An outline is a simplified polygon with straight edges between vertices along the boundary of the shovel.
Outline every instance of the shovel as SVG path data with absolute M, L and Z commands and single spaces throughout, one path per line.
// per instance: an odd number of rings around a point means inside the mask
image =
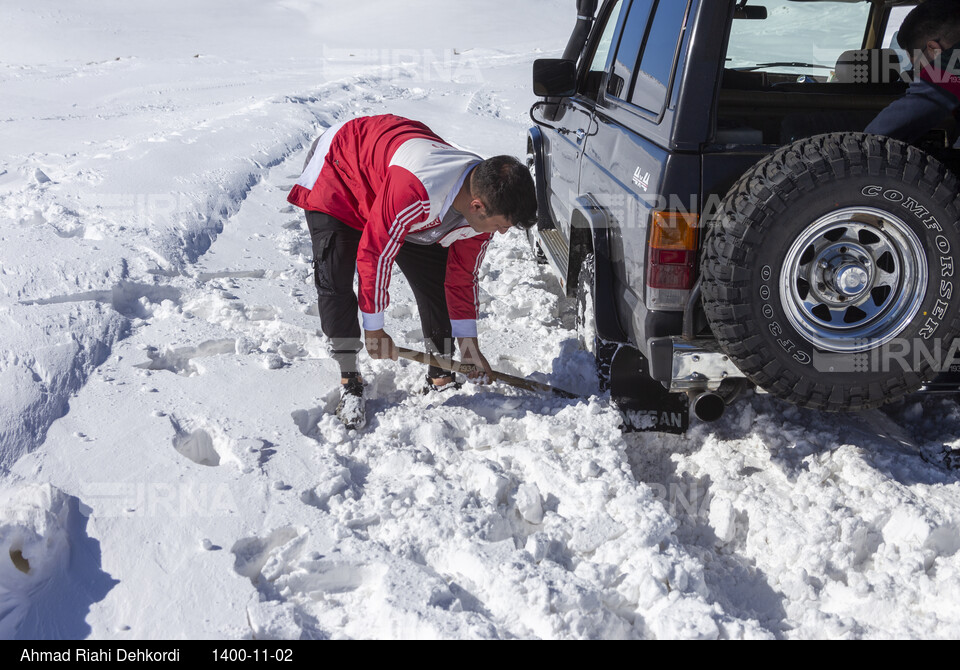
M 451 372 L 465 374 L 473 369 L 472 365 L 463 364 L 453 359 L 409 349 L 402 347 L 397 347 L 399 357 L 439 368 Z M 531 380 L 490 370 L 486 376 L 492 381 L 499 381 L 514 387 L 541 393 L 550 393 L 567 399 L 579 398 L 579 395 L 545 384 Z

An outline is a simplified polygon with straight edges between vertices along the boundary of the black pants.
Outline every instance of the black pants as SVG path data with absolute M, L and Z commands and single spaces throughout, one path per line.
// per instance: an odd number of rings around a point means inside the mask
M 358 302 L 354 287 L 357 254 L 361 232 L 324 213 L 312 211 L 305 211 L 314 253 L 314 277 L 318 295 L 318 304 L 322 331 L 331 341 L 333 358 L 337 361 L 343 375 L 357 373 L 357 354 L 363 346 L 358 315 Z M 424 245 L 405 243 L 401 247 L 395 261 L 410 285 L 418 306 L 425 347 L 430 352 L 451 356 L 453 352 L 453 342 L 444 286 L 447 257 L 447 249 L 438 244 Z M 434 378 L 445 376 L 446 372 L 431 365 L 427 373 Z

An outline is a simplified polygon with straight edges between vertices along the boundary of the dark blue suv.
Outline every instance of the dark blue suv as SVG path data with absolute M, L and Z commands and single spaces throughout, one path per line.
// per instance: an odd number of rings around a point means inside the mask
M 954 274 L 955 250 L 960 249 L 960 187 L 949 166 L 956 164 L 956 123 L 949 117 L 914 146 L 861 131 L 878 112 L 903 94 L 912 75 L 907 57 L 896 46 L 895 31 L 912 4 L 886 0 L 605 0 L 579 0 L 577 24 L 562 58 L 538 60 L 534 67 L 534 90 L 541 98 L 532 110 L 527 153 L 538 186 L 539 222 L 531 237 L 540 259 L 552 267 L 569 296 L 577 296 L 581 343 L 596 354 L 601 377 L 639 430 L 685 431 L 690 410 L 703 420 L 716 419 L 736 396 L 749 387 L 801 406 L 839 412 L 873 408 L 916 391 L 957 391 L 951 368 L 959 371 L 960 295 Z

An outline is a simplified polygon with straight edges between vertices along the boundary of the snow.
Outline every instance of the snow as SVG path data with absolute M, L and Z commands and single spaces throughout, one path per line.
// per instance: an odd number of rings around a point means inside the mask
M 320 333 L 303 216 L 284 201 L 313 137 L 331 123 L 363 114 L 393 112 L 422 120 L 453 142 L 484 155 L 524 152 L 532 59 L 560 54 L 574 20 L 571 0 L 482 3 L 293 0 L 147 4 L 8 0 L 0 11 L 0 123 L 4 129 L 0 187 L 0 637 L 21 639 L 640 638 L 956 638 L 960 633 L 960 494 L 954 458 L 960 439 L 960 410 L 951 398 L 910 399 L 884 410 L 845 417 L 801 410 L 750 394 L 716 424 L 695 423 L 686 436 L 620 433 L 618 413 L 594 387 L 589 358 L 577 349 L 571 305 L 516 231 L 496 239 L 482 268 L 480 342 L 494 369 L 594 395 L 573 401 L 497 386 L 466 385 L 457 393 L 418 395 L 425 369 L 416 363 L 360 361 L 369 386 L 368 427 L 349 432 L 333 418 L 339 376 Z M 420 336 L 412 293 L 398 274 L 386 326 L 399 344 L 417 348 Z

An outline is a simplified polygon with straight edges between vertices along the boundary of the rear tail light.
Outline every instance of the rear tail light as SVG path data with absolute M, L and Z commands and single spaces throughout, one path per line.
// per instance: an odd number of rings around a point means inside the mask
M 652 216 L 649 238 L 649 248 L 647 270 L 648 308 L 664 310 L 682 309 L 695 282 L 699 215 L 690 213 L 654 211 Z
M 698 214 L 658 211 L 653 213 L 650 235 L 647 275 L 647 284 L 649 288 L 687 290 L 692 288 L 695 278 L 696 255 L 698 243 Z

